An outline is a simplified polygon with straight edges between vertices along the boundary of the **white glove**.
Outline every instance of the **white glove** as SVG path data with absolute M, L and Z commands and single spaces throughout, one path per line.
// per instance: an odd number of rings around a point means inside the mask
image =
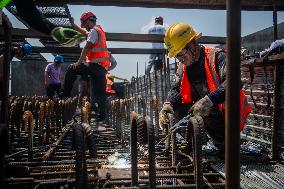
M 209 97 L 207 95 L 198 101 L 190 108 L 190 112 L 194 114 L 192 115 L 198 115 L 202 117 L 209 115 L 210 110 L 213 105 L 213 104 Z

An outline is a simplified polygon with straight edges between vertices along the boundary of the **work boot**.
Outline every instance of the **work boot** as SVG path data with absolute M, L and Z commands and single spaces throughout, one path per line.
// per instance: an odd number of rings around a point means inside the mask
M 72 47 L 78 45 L 85 40 L 86 40 L 86 37 L 84 35 L 77 31 L 73 29 L 69 28 L 59 27 L 57 27 L 52 30 L 51 35 L 54 40 L 58 42 L 63 46 L 68 47 Z

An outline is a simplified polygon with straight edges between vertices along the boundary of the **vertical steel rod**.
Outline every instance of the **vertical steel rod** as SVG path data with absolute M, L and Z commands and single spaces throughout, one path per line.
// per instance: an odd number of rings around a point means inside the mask
M 168 87 L 166 92 L 166 96 L 171 88 L 171 83 L 170 78 L 171 80 L 170 73 L 171 75 L 170 71 L 170 67 L 169 58 L 165 59 L 167 60 L 167 77 Z
M 0 99 L 1 102 L 2 100 L 0 116 L 0 121 L 1 127 L 8 127 L 9 117 L 9 112 L 8 108 L 9 96 L 9 77 L 10 71 L 11 51 L 11 47 L 12 49 L 11 42 L 12 38 L 11 33 L 11 24 L 7 17 L 7 16 L 2 13 L 0 13 L 1 14 L 3 14 L 3 22 L 2 22 L 4 33 L 5 45 L 5 49 L 3 65 L 0 65 L 3 69 L 3 84 L 1 90 L 0 88 L 2 95 L 2 99 Z M 4 188 L 4 154 L 7 153 L 8 149 L 1 149 L 0 156 L 0 188 Z M 8 144 L 8 133 L 6 133 L 7 135 L 6 137 L 1 135 L 2 139 L 1 141 Z M 1 145 L 6 147 L 4 143 Z
M 276 59 L 274 70 L 274 93 L 273 108 L 274 106 L 273 115 L 273 119 L 272 138 L 272 159 L 274 160 L 278 160 L 280 156 L 279 155 L 279 143 L 278 139 L 279 137 L 278 135 L 280 127 L 281 115 L 281 108 L 280 110 L 281 103 L 281 99 L 280 95 L 281 91 L 281 87 L 280 84 L 282 79 L 281 76 L 281 68 L 279 63 Z M 277 1 L 273 0 L 273 16 L 274 36 L 274 41 L 278 39 L 277 17 L 277 11 L 276 2 Z
M 225 160 L 226 182 L 226 189 L 239 189 L 240 187 L 240 130 L 239 126 L 240 122 L 240 102 L 239 104 L 240 99 L 239 95 L 240 83 L 240 56 L 241 34 L 241 5 L 240 0 L 227 0 L 227 42 L 228 54 L 227 61 L 226 93 L 226 97 L 225 104 L 226 108 L 225 127 L 226 130 L 225 135 Z
M 277 9 L 276 0 L 273 0 L 273 21 L 274 35 L 274 41 L 278 39 L 278 32 L 277 17 Z

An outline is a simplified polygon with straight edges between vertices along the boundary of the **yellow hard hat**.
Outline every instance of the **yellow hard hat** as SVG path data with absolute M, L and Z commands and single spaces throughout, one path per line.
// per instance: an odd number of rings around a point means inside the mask
M 168 28 L 165 34 L 164 41 L 166 46 L 168 50 L 168 57 L 172 58 L 173 57 L 177 55 L 186 45 L 194 39 L 196 39 L 200 37 L 201 35 L 201 33 L 197 33 L 189 24 L 183 23 L 175 23 Z

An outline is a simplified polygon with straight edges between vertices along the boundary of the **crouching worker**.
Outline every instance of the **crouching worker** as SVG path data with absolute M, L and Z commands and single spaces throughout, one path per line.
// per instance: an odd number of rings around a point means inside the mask
M 204 121 L 205 128 L 208 134 L 212 139 L 215 146 L 223 153 L 224 151 L 225 125 L 225 109 L 224 104 L 225 100 L 226 70 L 226 53 L 222 50 L 204 46 L 197 43 L 197 39 L 202 35 L 196 32 L 191 26 L 185 23 L 179 23 L 171 25 L 166 32 L 164 40 L 168 51 L 168 56 L 177 58 L 180 63 L 177 71 L 178 81 L 175 86 L 171 89 L 159 115 L 160 123 L 163 124 L 168 124 L 169 120 L 168 113 L 175 113 L 178 119 L 180 119 L 188 114 L 189 111 L 193 115 L 198 115 L 202 117 Z M 251 111 L 244 93 L 240 85 L 240 102 L 235 102 L 240 104 L 240 130 L 242 130 L 246 122 L 247 116 Z

